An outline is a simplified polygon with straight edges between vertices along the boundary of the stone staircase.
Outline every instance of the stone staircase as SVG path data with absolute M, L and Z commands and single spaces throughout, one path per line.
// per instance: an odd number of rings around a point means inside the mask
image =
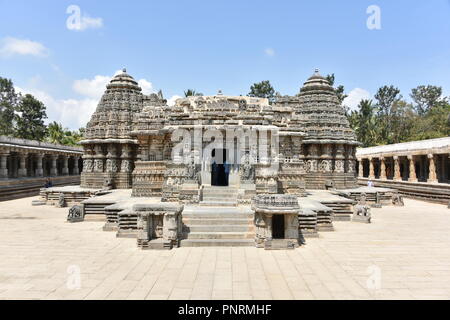
M 255 230 L 253 220 L 253 212 L 249 207 L 224 206 L 223 204 L 215 207 L 211 206 L 186 206 L 183 212 L 183 222 L 185 239 L 179 244 L 183 247 L 214 246 L 255 246 Z
M 205 186 L 202 190 L 202 197 L 200 202 L 200 206 L 223 207 L 236 207 L 238 202 L 238 191 L 236 188 L 228 187 L 209 186 Z

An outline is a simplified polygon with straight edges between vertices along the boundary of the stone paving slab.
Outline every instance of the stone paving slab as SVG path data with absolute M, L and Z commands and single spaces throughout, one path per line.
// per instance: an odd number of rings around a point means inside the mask
M 250 247 L 220 248 L 211 247 L 197 248 L 180 248 L 169 251 L 142 251 L 137 248 L 135 239 L 116 238 L 114 233 L 102 231 L 103 222 L 66 223 L 67 210 L 48 206 L 30 207 L 34 197 L 0 203 L 0 299 L 293 299 L 450 299 L 450 211 L 446 206 L 405 199 L 405 207 L 387 207 L 372 210 L 372 225 L 347 222 L 334 222 L 336 232 L 321 233 L 318 239 L 308 239 L 306 246 L 288 251 L 267 251 Z

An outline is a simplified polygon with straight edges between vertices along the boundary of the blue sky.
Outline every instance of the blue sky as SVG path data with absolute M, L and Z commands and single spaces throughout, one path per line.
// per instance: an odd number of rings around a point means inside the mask
M 264 1 L 260 0 L 192 1 L 64 1 L 44 0 L 38 1 L 0 0 L 0 76 L 11 78 L 19 90 L 33 93 L 48 105 L 49 120 L 61 121 L 64 126 L 74 129 L 85 124 L 93 111 L 108 79 L 124 66 L 142 85 L 147 92 L 162 89 L 166 98 L 182 95 L 184 90 L 192 88 L 205 94 L 215 94 L 220 89 L 227 95 L 247 94 L 252 83 L 268 79 L 281 94 L 296 94 L 304 81 L 319 67 L 322 74 L 335 73 L 338 84 L 343 84 L 352 98 L 347 104 L 353 105 L 362 97 L 373 95 L 378 87 L 388 83 L 398 86 L 406 98 L 412 88 L 422 84 L 441 85 L 450 96 L 450 0 L 414 1 L 399 0 L 395 1 L 326 1 Z M 71 4 L 80 7 L 84 30 L 70 30 L 65 23 L 70 15 L 65 12 Z M 370 5 L 377 5 L 381 11 L 381 30 L 368 30 L 366 23 L 370 15 L 365 12 Z

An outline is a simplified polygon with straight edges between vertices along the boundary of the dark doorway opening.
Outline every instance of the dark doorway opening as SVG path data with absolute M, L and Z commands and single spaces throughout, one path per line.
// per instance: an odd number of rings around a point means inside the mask
M 275 239 L 284 239 L 285 237 L 285 222 L 284 215 L 281 215 L 277 214 L 272 216 L 272 237 Z
M 229 186 L 229 179 L 230 165 L 227 161 L 227 149 L 215 149 L 212 151 L 211 182 L 211 186 Z

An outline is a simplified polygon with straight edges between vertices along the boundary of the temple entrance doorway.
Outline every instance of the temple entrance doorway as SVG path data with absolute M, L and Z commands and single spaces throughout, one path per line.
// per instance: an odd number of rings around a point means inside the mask
M 284 239 L 285 237 L 285 222 L 284 215 L 279 214 L 275 214 L 272 218 L 272 235 L 273 239 Z
M 230 165 L 227 161 L 227 149 L 213 149 L 212 152 L 211 176 L 211 186 L 229 186 L 229 181 Z

